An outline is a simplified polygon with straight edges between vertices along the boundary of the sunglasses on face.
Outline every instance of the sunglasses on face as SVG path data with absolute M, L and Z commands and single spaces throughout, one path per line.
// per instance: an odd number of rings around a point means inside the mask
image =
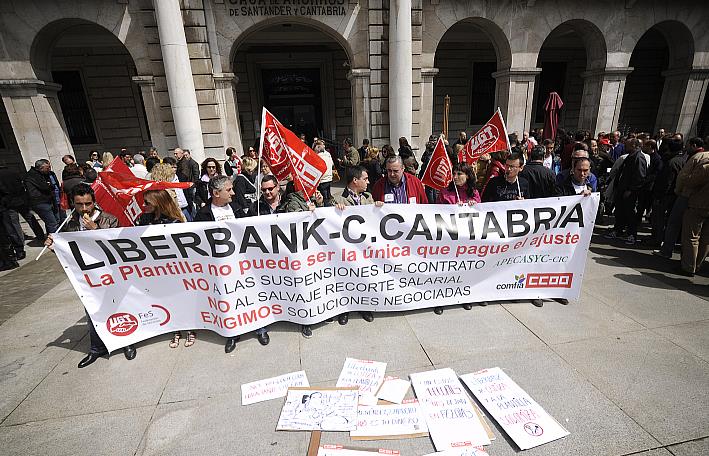
M 272 191 L 277 187 L 273 186 L 271 187 L 263 187 L 260 189 L 264 192 L 268 192 Z

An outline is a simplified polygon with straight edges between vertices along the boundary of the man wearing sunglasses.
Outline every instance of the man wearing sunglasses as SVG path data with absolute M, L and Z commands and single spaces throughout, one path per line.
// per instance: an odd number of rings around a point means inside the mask
M 282 202 L 280 190 L 276 177 L 272 175 L 266 175 L 261 179 L 260 188 L 261 195 L 259 201 L 253 203 L 248 213 L 248 214 L 253 216 L 260 215 L 268 215 L 276 213 Z

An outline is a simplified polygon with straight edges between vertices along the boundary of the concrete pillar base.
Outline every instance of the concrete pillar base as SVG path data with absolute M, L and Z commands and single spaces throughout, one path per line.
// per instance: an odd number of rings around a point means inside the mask
M 509 68 L 491 74 L 496 80 L 496 104 L 500 109 L 505 120 L 508 133 L 515 131 L 521 132 L 529 129 L 534 109 L 534 87 L 537 75 L 541 73 L 541 68 Z
M 581 74 L 584 79 L 584 89 L 578 127 L 580 129 L 588 129 L 594 137 L 602 131 L 607 133 L 617 129 L 622 102 L 626 79 L 628 75 L 633 71 L 633 67 L 617 67 L 588 71 Z
M 371 119 L 370 115 L 371 111 L 370 94 L 370 69 L 366 68 L 354 68 L 346 75 L 351 84 L 352 88 L 353 128 L 353 140 L 355 144 L 361 144 L 363 139 L 367 138 L 371 140 Z
M 149 75 L 143 76 L 140 75 L 131 77 L 133 83 L 135 83 L 140 89 L 146 116 L 146 120 L 150 131 L 150 137 L 152 145 L 158 149 L 159 154 L 163 155 L 167 154 L 167 143 L 163 128 L 163 123 L 160 118 L 159 111 L 159 104 L 156 98 L 154 77 Z
M 239 154 L 243 154 L 242 138 L 240 128 L 238 106 L 234 92 L 234 87 L 240 79 L 232 73 L 217 73 L 213 75 L 214 83 L 215 81 L 216 97 L 219 109 L 220 120 L 223 139 L 223 144 L 227 147 L 236 147 Z

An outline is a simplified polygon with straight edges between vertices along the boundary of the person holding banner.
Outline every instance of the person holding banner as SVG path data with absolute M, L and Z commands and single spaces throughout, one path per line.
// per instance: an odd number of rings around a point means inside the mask
M 93 190 L 89 185 L 81 183 L 74 188 L 71 195 L 74 211 L 64 227 L 64 231 L 71 232 L 113 228 L 119 228 L 119 223 L 116 217 L 106 212 L 100 211 L 96 206 L 96 198 Z M 80 361 L 77 367 L 84 368 L 95 362 L 98 358 L 109 354 L 105 345 L 98 335 L 89 314 L 85 310 L 90 337 L 90 350 L 87 356 Z M 137 353 L 136 349 L 132 344 L 123 348 L 124 354 L 127 360 L 133 360 Z M 53 244 L 52 236 L 48 235 L 44 246 L 51 248 Z
M 260 184 L 261 196 L 259 200 L 253 203 L 247 214 L 250 216 L 265 215 L 269 215 L 278 212 L 282 199 L 280 189 L 277 178 L 275 176 L 268 174 L 261 179 Z
M 520 152 L 515 151 L 506 159 L 505 170 L 504 174 L 491 178 L 483 191 L 482 202 L 488 202 L 518 200 L 529 198 L 529 181 L 519 175 L 524 165 L 524 159 Z
M 378 181 L 374 186 L 372 191 L 374 200 L 386 203 L 407 204 L 428 204 L 428 199 L 423 184 L 416 176 L 404 172 L 404 166 L 402 158 L 399 156 L 388 157 L 385 161 L 385 167 L 386 177 Z
M 228 176 L 222 175 L 218 175 L 210 179 L 208 186 L 211 197 L 207 202 L 197 213 L 195 217 L 195 222 L 206 221 L 225 221 L 234 220 L 238 218 L 246 217 L 246 212 L 243 207 L 239 206 L 234 199 L 234 193 L 232 179 Z M 226 338 L 225 347 L 225 353 L 231 353 L 235 348 L 241 336 L 235 336 Z M 270 341 L 266 328 L 264 327 L 255 331 L 259 341 L 262 345 L 267 345 Z
M 584 196 L 590 196 L 593 190 L 588 178 L 590 174 L 590 159 L 585 157 L 581 157 L 573 160 L 573 167 L 567 178 L 562 183 L 559 187 L 559 193 L 563 196 L 568 196 L 581 194 Z
M 366 190 L 369 184 L 368 173 L 366 169 L 360 166 L 355 166 L 350 169 L 347 186 L 341 195 L 335 195 L 332 202 L 335 207 L 340 210 L 344 210 L 346 206 L 368 205 L 373 204 L 378 207 L 382 207 L 383 203 L 379 201 L 375 202 L 371 194 Z M 338 316 L 338 324 L 343 325 L 348 323 L 349 312 L 344 312 Z M 370 322 L 374 321 L 373 313 L 368 311 L 361 311 L 360 314 L 365 321 Z

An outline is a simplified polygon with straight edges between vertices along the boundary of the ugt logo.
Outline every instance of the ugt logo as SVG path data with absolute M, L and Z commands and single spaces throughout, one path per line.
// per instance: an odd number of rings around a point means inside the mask
M 107 319 L 106 324 L 107 329 L 113 336 L 128 336 L 137 330 L 139 322 L 136 317 L 129 313 L 122 312 L 113 314 Z

